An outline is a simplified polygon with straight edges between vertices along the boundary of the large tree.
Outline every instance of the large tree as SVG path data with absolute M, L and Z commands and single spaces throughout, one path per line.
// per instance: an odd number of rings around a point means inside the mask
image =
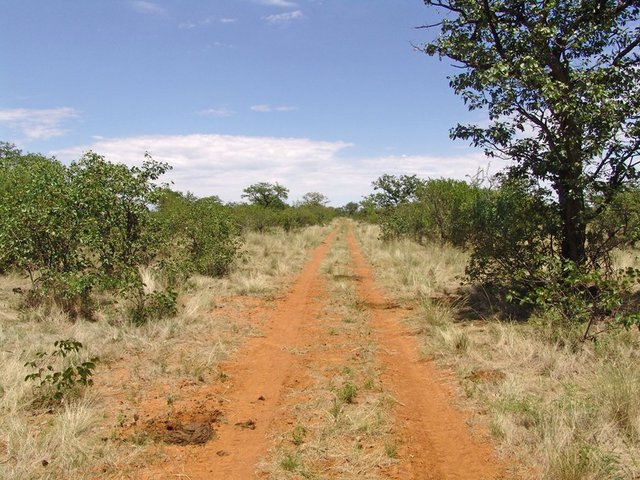
M 287 188 L 278 183 L 260 182 L 246 187 L 243 191 L 242 198 L 248 199 L 251 204 L 258 205 L 267 208 L 273 208 L 280 209 L 285 207 L 289 192 Z
M 450 85 L 464 100 L 470 110 L 487 108 L 490 126 L 459 125 L 452 129 L 451 137 L 471 140 L 474 145 L 484 147 L 485 153 L 513 160 L 510 174 L 525 176 L 552 187 L 556 195 L 558 214 L 561 226 L 561 256 L 582 265 L 587 261 L 587 225 L 599 211 L 588 202 L 591 196 L 598 197 L 598 205 L 605 206 L 624 185 L 638 178 L 637 166 L 640 147 L 640 59 L 638 53 L 640 0 L 424 0 L 425 4 L 442 14 L 441 21 L 425 28 L 439 28 L 438 36 L 424 46 L 425 53 L 452 59 L 460 72 L 450 77 Z
M 402 204 L 416 200 L 416 193 L 422 182 L 416 175 L 403 175 L 397 176 L 389 174 L 384 174 L 380 177 L 371 183 L 376 192 L 366 198 L 375 204 L 378 208 L 394 208 Z

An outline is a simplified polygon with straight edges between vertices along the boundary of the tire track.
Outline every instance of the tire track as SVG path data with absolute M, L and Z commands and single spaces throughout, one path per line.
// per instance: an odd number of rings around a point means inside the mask
M 316 249 L 286 297 L 278 302 L 264 330 L 264 336 L 251 338 L 237 356 L 220 367 L 230 378 L 225 382 L 226 391 L 220 392 L 224 400 L 222 410 L 225 420 L 217 429 L 216 438 L 201 446 L 167 446 L 164 463 L 142 474 L 139 478 L 153 479 L 186 478 L 193 480 L 215 479 L 234 480 L 247 480 L 254 477 L 258 461 L 267 451 L 271 444 L 269 434 L 286 386 L 296 382 L 294 378 L 300 370 L 299 359 L 286 348 L 302 343 L 303 325 L 313 322 L 322 305 L 323 290 L 319 272 L 320 265 L 336 236 L 335 230 L 325 240 L 321 246 Z M 214 397 L 213 387 L 210 392 L 201 392 L 201 396 Z
M 383 367 L 382 382 L 397 401 L 395 414 L 403 444 L 400 450 L 401 464 L 396 472 L 389 473 L 390 478 L 432 480 L 467 479 L 472 480 L 492 480 L 504 478 L 504 469 L 497 460 L 490 445 L 472 437 L 466 424 L 464 414 L 451 406 L 452 394 L 444 383 L 438 380 L 438 374 L 431 362 L 419 361 L 416 342 L 399 322 L 403 312 L 393 305 L 376 286 L 372 268 L 367 264 L 350 227 L 348 235 L 348 242 L 358 278 L 357 290 L 360 297 L 371 311 L 371 320 L 378 343 L 379 361 Z

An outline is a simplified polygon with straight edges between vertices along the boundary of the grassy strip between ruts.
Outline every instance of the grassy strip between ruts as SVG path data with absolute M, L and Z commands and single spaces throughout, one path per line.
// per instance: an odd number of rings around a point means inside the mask
M 527 323 L 503 322 L 470 314 L 466 297 L 457 292 L 467 259 L 464 253 L 450 247 L 437 245 L 421 246 L 409 241 L 382 243 L 377 226 L 361 225 L 356 228 L 357 236 L 382 285 L 400 301 L 419 305 L 415 315 L 409 318 L 409 327 L 420 336 L 424 355 L 458 373 L 460 401 L 477 412 L 476 418 L 488 428 L 500 446 L 501 453 L 517 460 L 513 478 L 556 480 L 600 480 L 637 479 L 640 473 L 640 371 L 637 366 L 640 355 L 640 336 L 637 331 L 612 333 L 601 337 L 596 344 L 575 342 L 570 332 L 552 334 L 544 315 L 533 318 Z
M 284 403 L 291 421 L 288 428 L 275 434 L 275 446 L 261 467 L 273 479 L 301 478 L 310 479 L 329 478 L 356 479 L 385 477 L 382 472 L 396 463 L 397 440 L 394 435 L 390 410 L 394 402 L 383 390 L 379 380 L 379 367 L 375 359 L 376 346 L 368 321 L 368 313 L 358 300 L 355 289 L 355 279 L 346 242 L 346 231 L 343 224 L 338 236 L 323 263 L 322 278 L 327 290 L 324 305 L 314 326 L 310 327 L 309 338 L 314 340 L 298 352 L 303 358 L 306 381 L 289 390 Z
M 231 275 L 221 279 L 193 276 L 178 297 L 179 310 L 177 317 L 150 321 L 139 327 L 124 320 L 118 305 L 105 301 L 94 322 L 82 321 L 72 322 L 59 310 L 25 310 L 20 308 L 20 289 L 26 289 L 25 280 L 15 276 L 0 277 L 0 479 L 17 479 L 118 477 L 144 463 L 150 456 L 161 455 L 161 446 L 145 438 L 123 440 L 116 433 L 118 429 L 135 420 L 130 413 L 147 391 L 161 391 L 167 404 L 175 398 L 177 385 L 219 381 L 218 363 L 235 350 L 245 336 L 253 334 L 260 327 L 259 318 L 251 320 L 244 315 L 259 299 L 274 296 L 293 279 L 308 257 L 308 252 L 325 238 L 331 227 L 313 227 L 290 233 L 279 231 L 263 235 L 250 233 L 246 238 L 244 255 Z M 23 381 L 30 370 L 23 365 L 39 351 L 49 350 L 54 341 L 62 338 L 72 338 L 85 344 L 87 357 L 100 357 L 94 386 L 67 396 L 63 404 L 51 403 L 33 384 Z M 151 292 L 161 280 L 147 276 L 146 285 Z

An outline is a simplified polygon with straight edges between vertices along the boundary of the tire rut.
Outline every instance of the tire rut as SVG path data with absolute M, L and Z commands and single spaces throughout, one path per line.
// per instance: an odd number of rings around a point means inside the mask
M 505 473 L 503 467 L 495 457 L 492 446 L 471 436 L 465 421 L 465 415 L 451 406 L 453 395 L 444 382 L 437 378 L 443 374 L 438 372 L 431 362 L 420 361 L 416 341 L 399 322 L 405 312 L 390 301 L 376 285 L 372 269 L 365 260 L 351 227 L 347 239 L 358 277 L 357 291 L 361 299 L 369 309 L 372 324 L 378 344 L 379 360 L 383 368 L 382 382 L 397 401 L 395 414 L 403 444 L 399 452 L 401 463 L 395 472 L 389 474 L 389 478 L 431 480 L 465 479 L 474 480 L 492 480 L 504 478 Z
M 336 236 L 334 230 L 315 251 L 285 298 L 277 302 L 274 310 L 264 329 L 264 336 L 251 338 L 235 358 L 220 366 L 228 377 L 224 391 L 214 387 L 211 392 L 202 392 L 200 396 L 217 397 L 222 399 L 221 409 L 225 420 L 217 425 L 216 438 L 202 446 L 167 446 L 164 451 L 165 461 L 142 474 L 137 478 L 158 479 L 183 477 L 193 480 L 215 479 L 234 480 L 246 480 L 254 477 L 257 463 L 261 456 L 265 454 L 270 446 L 269 434 L 286 386 L 294 383 L 299 359 L 286 348 L 299 344 L 303 324 L 311 322 L 323 304 L 319 298 L 323 292 L 319 272 L 320 265 Z
M 164 462 L 145 469 L 137 478 L 152 479 L 172 478 L 242 480 L 265 477 L 271 469 L 263 463 L 277 436 L 290 429 L 303 405 L 311 405 L 331 381 L 331 377 L 339 366 L 362 360 L 350 356 L 350 348 L 370 342 L 375 345 L 373 357 L 383 391 L 397 401 L 390 413 L 393 435 L 401 439 L 397 460 L 381 462 L 365 478 L 440 480 L 496 480 L 504 477 L 504 466 L 496 459 L 491 445 L 472 436 L 465 422 L 465 415 L 451 406 L 453 395 L 433 365 L 418 358 L 416 343 L 399 321 L 406 312 L 387 298 L 375 284 L 373 271 L 364 258 L 350 226 L 346 238 L 352 266 L 356 301 L 373 332 L 369 339 L 345 334 L 344 339 L 322 337 L 330 329 L 338 330 L 341 326 L 324 311 L 332 301 L 319 268 L 339 232 L 333 231 L 316 250 L 285 298 L 276 302 L 262 336 L 250 339 L 235 357 L 220 366 L 229 380 L 209 386 L 198 393 L 209 411 L 221 413 L 224 419 L 216 424 L 215 438 L 202 445 L 167 445 L 163 450 Z M 326 463 L 322 478 L 345 478 L 331 459 L 325 459 Z M 377 443 L 384 442 L 384 435 L 378 435 Z

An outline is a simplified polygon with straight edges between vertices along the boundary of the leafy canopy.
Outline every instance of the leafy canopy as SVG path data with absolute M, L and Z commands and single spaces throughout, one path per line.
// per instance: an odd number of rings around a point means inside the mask
M 259 182 L 260 183 L 252 184 L 243 190 L 242 198 L 246 198 L 251 204 L 258 205 L 267 208 L 284 208 L 286 205 L 285 201 L 287 200 L 289 192 L 287 188 L 277 183 Z
M 309 206 L 326 206 L 329 202 L 329 198 L 325 195 L 321 193 L 317 192 L 308 192 L 303 195 L 301 204 Z
M 640 59 L 638 55 L 640 2 L 636 0 L 433 0 L 424 0 L 427 6 L 435 7 L 443 16 L 439 23 L 425 27 L 440 27 L 439 35 L 424 47 L 425 53 L 452 59 L 461 72 L 450 77 L 450 85 L 464 100 L 470 110 L 487 108 L 490 126 L 458 125 L 451 132 L 452 137 L 470 140 L 473 145 L 483 147 L 488 155 L 500 156 L 515 161 L 511 175 L 527 176 L 551 185 L 557 196 L 558 212 L 562 225 L 562 257 L 581 263 L 585 261 L 586 224 L 600 211 L 588 208 L 589 195 L 601 196 L 607 202 L 625 183 L 637 179 L 638 155 L 640 148 Z
M 372 184 L 376 193 L 370 195 L 365 199 L 372 203 L 378 208 L 392 208 L 415 200 L 418 187 L 423 183 L 416 175 L 403 175 L 397 176 L 389 174 L 384 174 L 376 180 L 372 182 Z

